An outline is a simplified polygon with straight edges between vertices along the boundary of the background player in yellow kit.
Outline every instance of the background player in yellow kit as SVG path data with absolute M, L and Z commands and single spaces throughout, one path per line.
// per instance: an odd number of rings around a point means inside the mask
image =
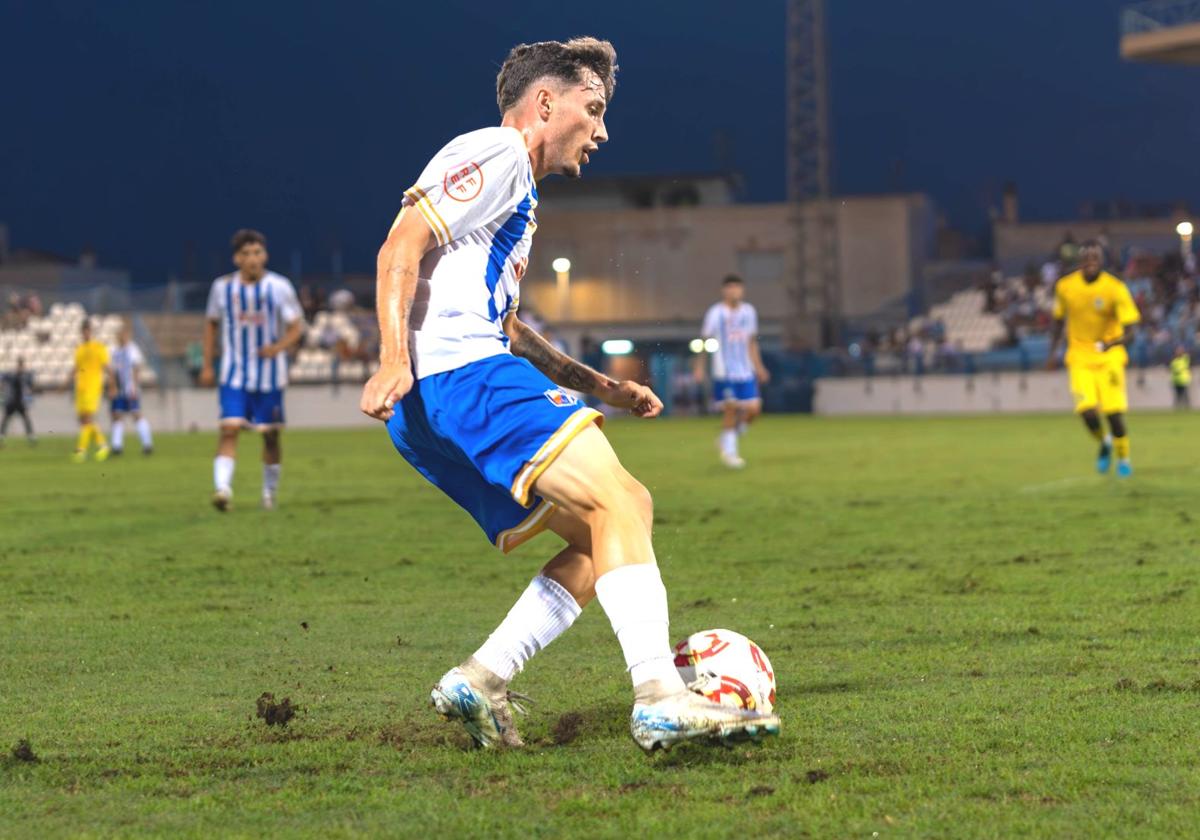
M 97 447 L 95 457 L 98 462 L 108 458 L 109 450 L 105 437 L 95 422 L 95 416 L 99 408 L 110 363 L 108 348 L 101 342 L 93 339 L 90 322 L 85 318 L 81 329 L 82 343 L 76 348 L 74 366 L 75 392 L 75 405 L 80 427 L 77 445 L 73 458 L 78 463 L 82 463 L 86 458 L 89 447 L 93 441 Z
M 1061 278 L 1056 285 L 1054 309 L 1055 326 L 1047 366 L 1054 369 L 1065 322 L 1067 341 L 1065 360 L 1077 412 L 1094 438 L 1101 444 L 1096 465 L 1099 472 L 1108 473 L 1114 453 L 1117 460 L 1117 476 L 1131 476 L 1130 447 L 1124 416 L 1128 408 L 1125 378 L 1128 355 L 1126 347 L 1134 335 L 1133 325 L 1141 321 L 1139 312 L 1124 282 L 1103 270 L 1105 253 L 1098 243 L 1089 240 L 1080 250 L 1080 269 Z M 1100 416 L 1101 412 L 1107 417 L 1110 434 L 1105 436 Z

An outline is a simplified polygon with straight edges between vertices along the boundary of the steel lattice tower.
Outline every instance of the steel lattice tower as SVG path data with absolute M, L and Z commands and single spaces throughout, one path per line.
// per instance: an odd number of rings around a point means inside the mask
M 794 311 L 788 321 L 786 340 L 790 346 L 827 346 L 838 341 L 841 308 L 838 271 L 836 206 L 832 203 L 829 88 L 825 30 L 825 0 L 788 0 L 786 30 L 787 199 L 791 203 L 794 234 L 788 269 Z

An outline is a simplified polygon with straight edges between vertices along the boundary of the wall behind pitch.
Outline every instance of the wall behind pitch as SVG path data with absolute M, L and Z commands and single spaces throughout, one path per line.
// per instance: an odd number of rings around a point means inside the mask
M 1073 405 L 1066 372 L 1055 371 L 989 373 L 976 375 L 938 375 L 861 378 L 821 378 L 815 384 L 814 413 L 828 415 L 873 414 L 963 414 L 1072 411 Z M 1165 409 L 1172 407 L 1173 393 L 1169 374 L 1165 369 L 1129 370 L 1127 378 L 1131 409 Z

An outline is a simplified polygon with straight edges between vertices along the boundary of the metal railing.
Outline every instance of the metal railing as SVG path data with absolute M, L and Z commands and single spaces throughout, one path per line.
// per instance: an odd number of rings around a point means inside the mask
M 1200 0 L 1149 0 L 1124 8 L 1121 13 L 1121 35 L 1123 36 L 1155 31 L 1161 29 L 1195 23 L 1200 23 Z

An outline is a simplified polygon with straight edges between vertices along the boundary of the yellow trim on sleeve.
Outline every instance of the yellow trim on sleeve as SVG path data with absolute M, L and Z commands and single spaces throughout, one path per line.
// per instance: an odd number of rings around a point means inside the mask
M 444 221 L 425 192 L 415 185 L 404 193 L 414 204 L 422 214 L 433 231 L 440 245 L 447 245 L 452 239 L 449 228 Z
M 528 506 L 532 485 L 542 473 L 558 456 L 570 441 L 580 433 L 591 423 L 603 424 L 603 415 L 598 411 L 589 407 L 581 407 L 570 415 L 554 434 L 549 437 L 534 456 L 518 474 L 512 485 L 511 494 L 516 501 L 523 506 Z
M 555 506 L 547 500 L 543 500 L 520 524 L 503 531 L 497 536 L 496 543 L 497 548 L 506 554 L 527 541 L 539 534 L 547 528 L 550 516 Z

